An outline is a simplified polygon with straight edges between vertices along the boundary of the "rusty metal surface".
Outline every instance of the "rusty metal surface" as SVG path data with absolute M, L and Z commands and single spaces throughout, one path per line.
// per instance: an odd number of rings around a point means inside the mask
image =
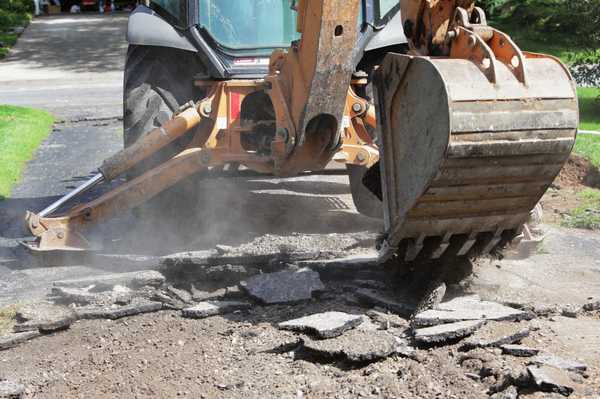
M 343 0 L 301 0 L 296 4 L 299 14 L 297 28 L 302 34 L 301 40 L 293 45 L 287 52 L 275 51 L 271 57 L 270 74 L 264 79 L 274 87 L 270 92 L 277 116 L 277 129 L 287 131 L 293 141 L 293 150 L 284 161 L 275 160 L 275 173 L 281 176 L 290 176 L 306 170 L 321 170 L 332 158 L 339 143 L 343 124 L 346 100 L 354 68 L 353 60 L 356 50 L 357 24 L 360 2 Z
M 381 119 L 383 189 L 386 205 L 385 219 L 387 235 L 381 254 L 384 259 L 396 253 L 407 261 L 419 256 L 440 257 L 445 252 L 466 256 L 473 251 L 489 252 L 519 230 L 567 160 L 574 144 L 578 123 L 578 107 L 575 89 L 570 77 L 556 60 L 549 58 L 528 58 L 524 67 L 529 78 L 527 87 L 520 81 L 522 75 L 513 73 L 503 62 L 496 61 L 497 84 L 493 84 L 474 62 L 459 59 L 414 57 L 389 54 L 380 69 L 377 86 Z
M 192 106 L 175 116 L 160 127 L 153 130 L 139 139 L 134 143 L 105 161 L 99 169 L 102 174 L 107 181 L 113 180 L 123 174 L 132 167 L 136 165 L 190 130 L 201 122 L 202 118 L 195 106 Z M 203 101 L 200 106 L 205 103 Z
M 28 213 L 26 219 L 30 230 L 38 239 L 36 250 L 41 251 L 77 251 L 94 249 L 89 246 L 89 242 L 84 237 L 87 228 L 129 209 L 139 205 L 188 176 L 201 170 L 209 165 L 209 158 L 203 155 L 203 149 L 191 149 L 183 152 L 174 158 L 134 179 L 123 184 L 93 201 L 77 207 L 73 209 L 66 215 L 53 218 L 41 218 L 32 213 Z

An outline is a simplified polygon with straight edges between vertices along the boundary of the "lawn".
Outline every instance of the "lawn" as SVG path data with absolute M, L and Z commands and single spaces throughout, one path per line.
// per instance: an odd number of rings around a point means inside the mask
M 580 123 L 580 129 L 585 130 L 591 130 L 600 131 L 600 88 L 579 88 L 578 90 L 581 120 Z M 575 152 L 589 159 L 596 167 L 600 168 L 600 136 L 596 136 L 579 134 L 577 140 L 575 148 Z
M 564 220 L 562 224 L 567 227 L 600 230 L 600 190 L 588 188 L 577 194 L 579 199 L 581 201 L 581 205 L 575 209 L 571 210 Z
M 1 59 L 7 55 L 9 51 L 9 48 L 13 46 L 16 42 L 17 38 L 17 35 L 12 33 L 4 33 L 0 32 L 0 40 L 4 45 L 4 47 L 0 47 L 0 59 Z
M 578 91 L 579 103 L 581 120 L 580 129 L 585 130 L 591 130 L 600 131 L 600 88 L 579 88 Z
M 22 171 L 27 162 L 31 159 L 35 151 L 51 130 L 54 119 L 51 115 L 44 111 L 28 108 L 0 105 L 0 199 L 8 197 L 14 184 L 18 182 Z

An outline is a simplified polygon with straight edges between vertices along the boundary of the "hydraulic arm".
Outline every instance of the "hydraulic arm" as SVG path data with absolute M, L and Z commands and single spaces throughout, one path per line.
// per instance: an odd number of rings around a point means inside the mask
M 360 0 L 300 0 L 295 2 L 301 39 L 270 55 L 269 73 L 261 80 L 196 80 L 196 86 L 206 89 L 207 96 L 182 108 L 171 120 L 105 162 L 92 180 L 38 214 L 27 213 L 27 225 L 37 240 L 31 247 L 37 250 L 87 250 L 93 246 L 85 238 L 86 229 L 145 201 L 184 178 L 203 169 L 237 163 L 259 172 L 285 176 L 322 169 L 332 160 L 373 169 L 366 181 L 383 202 L 386 232 L 381 248 L 382 260 L 396 255 L 403 261 L 490 252 L 516 235 L 567 159 L 574 143 L 578 122 L 576 93 L 568 70 L 553 57 L 522 52 L 509 36 L 488 26 L 484 12 L 469 0 L 401 0 L 402 23 L 411 48 L 407 54 L 388 53 L 372 77 L 358 74 L 355 66 Z M 184 134 L 192 135 L 189 147 L 169 160 L 92 201 L 55 215 L 70 199 L 96 185 L 114 179 Z M 377 95 L 374 101 L 365 95 L 367 85 L 373 84 Z M 378 132 L 376 141 L 370 133 L 369 127 Z

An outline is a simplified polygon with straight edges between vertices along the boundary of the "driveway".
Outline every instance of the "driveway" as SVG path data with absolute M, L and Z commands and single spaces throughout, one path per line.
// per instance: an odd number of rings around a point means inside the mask
M 27 106 L 48 110 L 60 119 L 71 120 L 89 117 L 120 117 L 122 113 L 122 92 L 123 70 L 127 44 L 125 40 L 127 18 L 127 14 L 97 15 L 74 15 L 36 18 L 23 34 L 7 59 L 0 63 L 0 104 L 9 104 Z

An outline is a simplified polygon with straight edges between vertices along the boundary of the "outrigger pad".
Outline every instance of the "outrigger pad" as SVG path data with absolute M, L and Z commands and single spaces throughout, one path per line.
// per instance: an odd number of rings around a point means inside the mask
M 375 76 L 380 126 L 378 130 L 381 156 L 381 185 L 384 204 L 386 239 L 380 254 L 383 261 L 396 253 L 409 262 L 417 257 L 437 258 L 446 252 L 454 251 L 454 255 L 467 256 L 477 249 L 487 253 L 512 237 L 521 227 L 567 160 L 574 144 L 578 123 L 578 110 L 575 86 L 566 68 L 554 58 L 529 54 L 524 67 L 529 80 L 525 86 L 505 64 L 495 61 L 496 83 L 492 83 L 474 62 L 462 59 L 418 57 L 389 53 Z

